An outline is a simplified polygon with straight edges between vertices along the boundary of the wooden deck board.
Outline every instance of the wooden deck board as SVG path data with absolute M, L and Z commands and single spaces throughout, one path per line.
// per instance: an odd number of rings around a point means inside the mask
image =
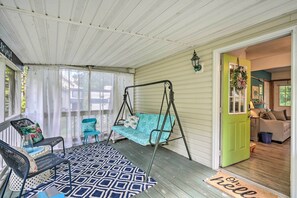
M 184 157 L 175 153 L 164 148 L 160 147 L 157 152 L 153 167 L 152 169 L 151 176 L 159 182 L 154 188 L 158 188 L 159 183 L 166 182 L 170 182 L 172 187 L 171 191 L 175 192 L 180 191 L 179 194 L 183 192 L 184 195 L 178 197 L 222 197 L 222 193 L 218 190 L 208 186 L 203 180 L 215 174 L 215 171 L 205 166 L 193 161 L 191 161 Z M 151 158 L 153 150 L 153 147 L 148 146 L 144 147 L 127 140 L 123 140 L 111 145 L 115 148 L 128 158 L 132 163 L 144 170 L 146 170 L 148 163 Z M 161 190 L 162 195 L 167 197 Z M 147 195 L 150 195 L 149 190 Z

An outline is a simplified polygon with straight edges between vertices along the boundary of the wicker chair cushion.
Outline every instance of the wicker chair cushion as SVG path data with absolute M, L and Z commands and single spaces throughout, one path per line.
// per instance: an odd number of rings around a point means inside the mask
M 27 157 L 29 161 L 30 165 L 29 173 L 36 173 L 38 170 L 37 165 L 34 158 L 27 153 L 23 148 L 17 147 L 12 147 Z
M 21 130 L 24 135 L 30 134 L 33 141 L 33 143 L 37 143 L 43 140 L 44 138 L 42 134 L 42 131 L 38 123 L 30 125 L 29 126 L 21 127 Z

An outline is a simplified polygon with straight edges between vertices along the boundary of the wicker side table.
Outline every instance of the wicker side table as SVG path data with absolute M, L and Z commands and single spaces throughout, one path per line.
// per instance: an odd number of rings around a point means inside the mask
M 34 177 L 27 179 L 26 182 L 24 189 L 33 189 L 35 188 L 42 183 L 48 180 L 51 176 L 51 172 L 52 171 L 48 170 L 44 172 L 39 174 Z M 20 191 L 22 185 L 23 179 L 19 177 L 13 172 L 12 173 L 9 181 L 9 189 L 12 191 Z M 51 147 L 49 146 L 43 146 L 44 148 L 42 151 L 32 155 L 33 158 L 37 158 L 47 154 L 50 153 L 51 153 Z

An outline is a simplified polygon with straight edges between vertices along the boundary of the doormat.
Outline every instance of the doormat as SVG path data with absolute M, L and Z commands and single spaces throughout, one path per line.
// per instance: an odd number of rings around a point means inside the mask
M 204 181 L 209 184 L 229 195 L 235 198 L 240 198 L 244 197 L 249 198 L 250 197 L 257 198 L 277 198 L 278 196 L 259 187 L 252 185 L 237 178 L 227 174 L 220 171 L 210 178 L 205 179 Z

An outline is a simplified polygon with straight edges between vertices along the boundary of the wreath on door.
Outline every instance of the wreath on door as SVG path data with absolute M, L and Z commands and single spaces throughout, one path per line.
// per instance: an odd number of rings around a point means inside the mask
M 236 90 L 242 90 L 246 88 L 247 82 L 247 73 L 245 67 L 239 65 L 239 59 L 238 60 L 237 58 L 238 66 L 233 72 L 232 82 L 233 88 L 234 86 Z

